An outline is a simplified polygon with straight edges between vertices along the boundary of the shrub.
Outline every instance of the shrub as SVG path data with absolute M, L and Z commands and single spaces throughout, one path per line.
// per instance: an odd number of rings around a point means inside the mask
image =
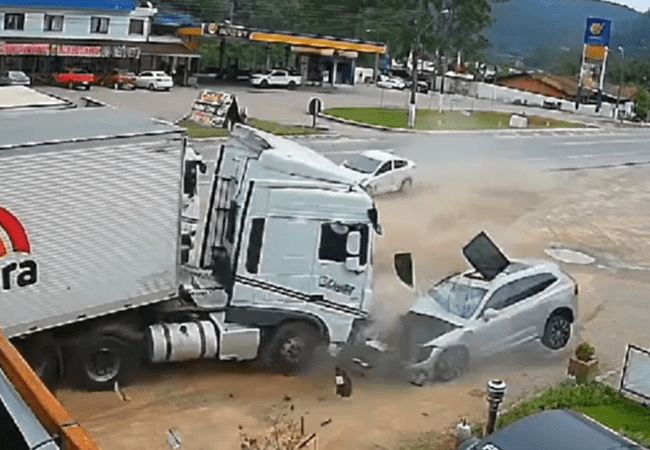
M 578 360 L 586 362 L 590 361 L 593 357 L 595 353 L 594 347 L 585 342 L 578 345 L 575 351 L 575 355 Z

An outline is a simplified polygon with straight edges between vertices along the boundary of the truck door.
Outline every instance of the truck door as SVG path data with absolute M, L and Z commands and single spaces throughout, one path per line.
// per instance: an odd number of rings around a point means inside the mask
M 252 217 L 244 232 L 245 238 L 242 248 L 235 291 L 233 302 L 246 302 L 270 304 L 280 302 L 303 302 L 313 291 L 312 268 L 318 232 L 316 221 L 293 217 Z
M 364 289 L 369 273 L 369 228 L 367 224 L 359 223 L 346 223 L 334 221 L 320 222 L 318 246 L 318 252 L 314 271 L 316 282 L 315 291 L 324 297 L 327 303 L 333 302 L 335 307 L 359 309 L 363 300 Z

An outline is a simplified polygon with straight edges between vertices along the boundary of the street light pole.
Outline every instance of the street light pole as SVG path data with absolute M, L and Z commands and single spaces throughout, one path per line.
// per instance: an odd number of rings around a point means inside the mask
M 622 123 L 622 117 L 619 110 L 619 105 L 621 94 L 621 88 L 623 80 L 623 75 L 625 64 L 625 57 L 624 48 L 621 46 L 619 46 L 618 49 L 621 53 L 622 58 L 620 75 L 619 78 L 619 83 L 616 103 L 616 107 L 615 111 L 618 116 L 619 119 Z

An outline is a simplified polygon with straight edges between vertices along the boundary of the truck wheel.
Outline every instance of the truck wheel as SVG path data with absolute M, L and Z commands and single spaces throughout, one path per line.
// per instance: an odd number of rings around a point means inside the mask
M 412 181 L 410 178 L 406 178 L 408 179 L 403 180 L 400 187 L 400 192 L 405 192 L 409 190 L 412 186 Z
M 288 85 L 288 87 L 290 90 L 294 90 L 296 87 L 296 83 L 294 81 L 290 81 Z
M 469 365 L 469 353 L 464 347 L 452 347 L 444 350 L 439 356 L 434 367 L 434 376 L 437 380 L 445 382 L 450 381 L 457 378 L 465 372 Z
M 148 89 L 151 91 L 153 91 L 155 88 L 154 84 L 152 83 L 151 82 L 148 86 Z
M 67 86 L 69 90 L 70 89 L 74 89 L 74 84 L 73 82 L 69 82 Z
M 541 341 L 546 347 L 555 350 L 562 348 L 567 345 L 571 335 L 571 323 L 569 319 L 566 315 L 560 312 L 556 312 L 551 315 L 547 321 Z
M 313 357 L 314 351 L 320 340 L 319 332 L 313 327 L 305 323 L 297 322 L 293 322 L 280 326 L 277 330 L 262 352 L 262 361 L 273 370 L 283 373 L 295 373 L 305 369 L 311 362 Z
M 262 80 L 260 86 L 263 88 L 267 88 L 269 84 L 267 80 Z
M 97 336 L 91 336 L 78 342 L 72 350 L 69 362 L 70 373 L 75 382 L 82 387 L 92 390 L 104 390 L 112 388 L 115 382 L 123 382 L 135 370 L 138 360 L 137 353 L 131 345 L 114 336 L 101 334 Z

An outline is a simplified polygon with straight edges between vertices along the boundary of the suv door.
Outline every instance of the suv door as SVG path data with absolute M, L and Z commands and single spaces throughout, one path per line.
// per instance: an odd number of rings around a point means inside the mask
M 485 353 L 490 354 L 511 348 L 538 337 L 539 322 L 546 319 L 538 306 L 541 294 L 558 279 L 550 273 L 532 275 L 512 281 L 500 287 L 490 296 L 485 305 L 477 316 L 480 331 L 476 333 L 479 340 L 483 342 Z M 483 314 L 490 307 L 499 313 L 497 317 L 484 321 Z

